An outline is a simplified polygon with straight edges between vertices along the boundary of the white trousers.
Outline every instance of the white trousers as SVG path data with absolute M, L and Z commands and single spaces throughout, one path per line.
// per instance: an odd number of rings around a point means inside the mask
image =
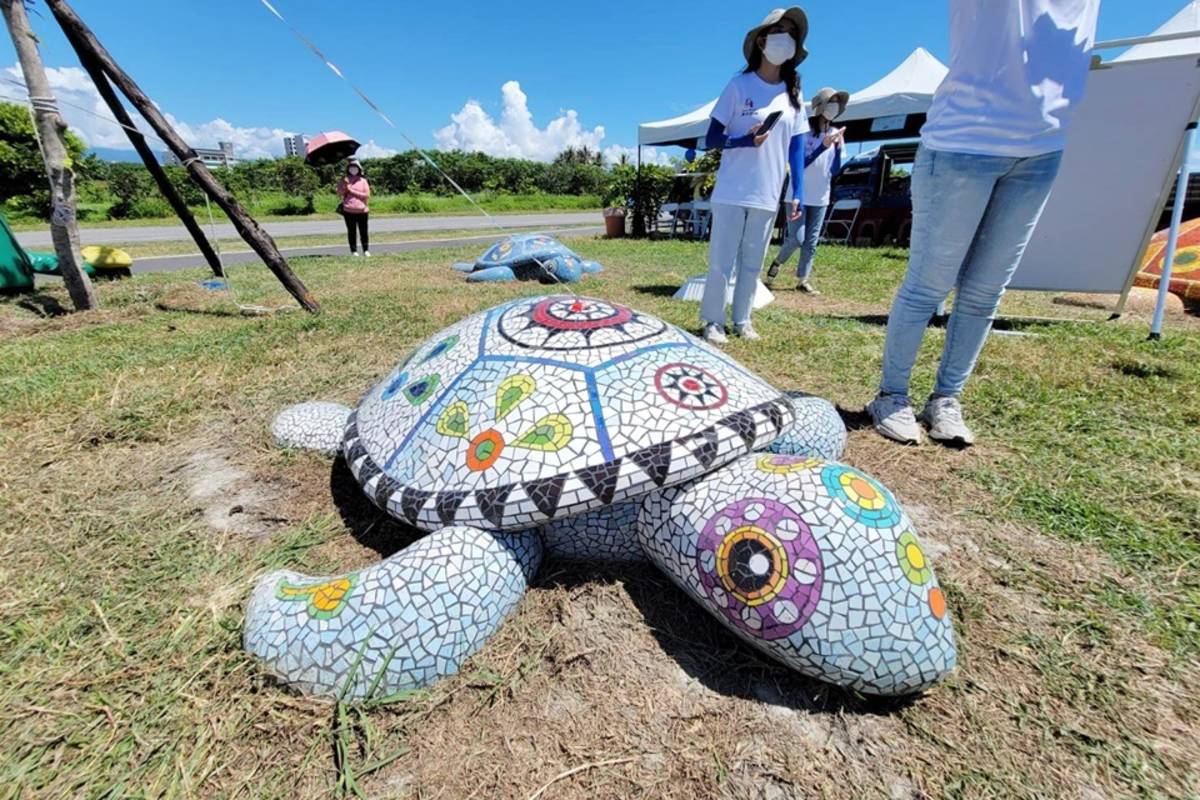
M 731 280 L 736 280 L 732 303 L 732 319 L 735 326 L 748 325 L 758 280 L 763 264 L 776 212 L 732 204 L 713 204 L 709 254 L 709 269 L 700 311 L 701 323 L 725 324 L 725 306 L 726 288 Z

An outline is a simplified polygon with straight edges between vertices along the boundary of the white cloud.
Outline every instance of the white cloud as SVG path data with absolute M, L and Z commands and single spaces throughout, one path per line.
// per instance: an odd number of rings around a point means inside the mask
M 395 149 L 386 147 L 379 145 L 372 139 L 361 145 L 356 154 L 360 158 L 378 158 L 396 155 L 399 151 Z
M 653 146 L 642 147 L 642 163 L 647 164 L 656 164 L 666 166 L 672 166 L 675 160 L 683 157 L 679 155 L 673 155 L 666 151 Z M 603 149 L 603 156 L 606 163 L 617 163 L 622 156 L 626 156 L 631 164 L 637 164 L 637 148 L 614 144 Z
M 602 125 L 587 130 L 581 123 L 575 110 L 562 111 L 543 128 L 537 126 L 528 107 L 527 97 L 516 80 L 510 80 L 501 87 L 503 109 L 497 122 L 477 100 L 468 100 L 459 112 L 452 115 L 450 124 L 434 132 L 438 148 L 444 150 L 457 149 L 483 152 L 491 155 L 549 161 L 568 147 L 586 147 L 598 152 L 606 132 Z
M 46 71 L 51 89 L 59 103 L 60 112 L 72 129 L 79 134 L 90 147 L 131 149 L 126 133 L 112 118 L 111 112 L 100 96 L 87 73 L 79 67 L 47 67 Z M 231 141 L 234 145 L 235 154 L 240 158 L 278 157 L 283 154 L 282 139 L 294 133 L 277 127 L 239 127 L 222 118 L 196 124 L 181 121 L 170 113 L 163 114 L 184 140 L 194 147 L 215 147 L 218 141 Z M 1 70 L 3 95 L 24 101 L 26 94 L 23 88 L 9 81 L 24 82 L 18 64 Z M 146 133 L 154 150 L 161 151 L 166 147 L 155 138 L 139 115 L 130 110 L 137 126 Z

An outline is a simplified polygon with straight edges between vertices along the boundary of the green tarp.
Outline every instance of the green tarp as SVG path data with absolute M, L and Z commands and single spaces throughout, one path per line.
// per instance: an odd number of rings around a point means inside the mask
M 33 272 L 29 257 L 17 242 L 5 217 L 0 213 L 0 293 L 12 293 L 30 291 L 33 287 Z

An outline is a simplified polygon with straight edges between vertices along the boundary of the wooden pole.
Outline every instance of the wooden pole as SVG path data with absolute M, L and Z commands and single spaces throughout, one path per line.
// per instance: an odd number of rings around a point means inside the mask
M 292 296 L 308 311 L 316 313 L 320 310 L 315 299 L 297 276 L 293 273 L 272 239 L 215 178 L 189 145 L 181 139 L 150 99 L 120 67 L 83 22 L 64 0 L 45 0 L 57 21 L 73 44 L 87 50 L 115 85 L 123 93 L 187 169 L 192 178 L 227 215 L 241 236 L 259 256 Z
M 91 78 L 99 94 L 103 98 L 117 122 L 123 126 L 129 140 L 158 186 L 160 193 L 164 196 L 191 236 L 215 275 L 224 278 L 221 262 L 184 200 L 174 188 L 143 135 L 139 131 L 110 84 L 102 68 L 88 49 L 77 42 L 70 30 L 65 30 L 68 39 L 80 59 L 81 63 Z
M 74 177 L 64 139 L 67 127 L 58 110 L 51 92 L 33 33 L 22 0 L 0 0 L 0 6 L 16 50 L 33 110 L 34 124 L 49 180 L 51 205 L 51 232 L 60 272 L 76 310 L 87 310 L 99 307 L 90 279 L 83 270 L 76 217 Z

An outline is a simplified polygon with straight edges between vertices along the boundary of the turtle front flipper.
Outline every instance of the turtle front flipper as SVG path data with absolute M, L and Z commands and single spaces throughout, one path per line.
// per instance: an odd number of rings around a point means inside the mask
M 459 262 L 452 264 L 452 269 L 460 272 L 469 273 L 475 269 L 475 264 L 466 262 Z
M 597 274 L 603 271 L 602 265 L 597 262 L 588 260 L 581 260 L 580 267 L 583 274 Z
M 247 605 L 244 638 L 244 649 L 261 658 L 272 673 L 302 692 L 359 699 L 384 696 L 429 685 L 439 679 L 456 673 L 467 658 L 477 652 L 518 604 L 541 561 L 542 544 L 533 532 L 491 533 L 465 526 L 442 528 L 376 565 L 337 577 L 311 577 L 288 571 L 274 572 L 260 579 Z
M 271 431 L 279 447 L 312 450 L 333 456 L 340 451 L 343 436 L 351 411 L 347 406 L 331 402 L 311 401 L 291 406 L 280 412 L 273 421 Z
M 469 282 L 486 282 L 509 281 L 515 280 L 516 276 L 512 268 L 508 266 L 497 266 L 482 269 L 478 269 L 468 273 L 465 279 Z
M 873 479 L 848 466 L 815 458 L 753 453 L 693 483 L 647 496 L 639 513 L 637 532 L 648 557 L 682 588 L 736 635 L 800 673 L 869 695 L 902 695 L 924 690 L 947 675 L 956 663 L 956 648 L 946 600 L 913 527 L 891 494 Z

